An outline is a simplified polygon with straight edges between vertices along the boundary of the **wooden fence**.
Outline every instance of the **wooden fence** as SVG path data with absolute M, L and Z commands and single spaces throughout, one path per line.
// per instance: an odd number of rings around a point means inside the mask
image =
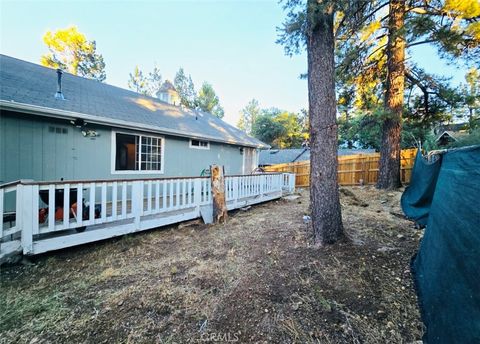
M 372 153 L 370 154 L 362 154 L 342 156 L 338 156 L 338 181 L 340 185 L 350 185 L 375 184 L 377 180 L 378 176 L 380 153 Z M 299 162 L 273 165 L 264 168 L 269 172 L 287 172 L 296 174 L 296 187 L 308 187 L 310 184 L 310 161 L 301 161 Z M 402 183 L 409 183 L 417 149 L 406 149 L 401 151 L 401 179 Z
M 14 183 L 0 185 L 0 263 L 4 257 L 16 253 L 37 254 L 167 225 L 200 217 L 202 212 L 211 213 L 212 203 L 212 193 L 210 179 L 206 177 L 172 178 L 137 180 L 97 180 L 46 182 L 19 181 Z M 264 174 L 225 177 L 225 192 L 227 209 L 231 210 L 281 197 L 284 192 L 288 193 L 294 190 L 294 175 L 286 173 L 268 173 Z M 5 207 L 5 200 L 13 201 L 14 211 L 9 213 Z

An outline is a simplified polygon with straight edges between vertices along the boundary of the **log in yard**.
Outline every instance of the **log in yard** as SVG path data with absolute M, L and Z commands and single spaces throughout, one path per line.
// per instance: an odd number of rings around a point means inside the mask
M 215 223 L 226 223 L 228 217 L 226 201 L 225 190 L 225 185 L 224 170 L 223 166 L 213 165 L 210 167 L 211 179 L 211 184 L 213 203 L 213 218 Z

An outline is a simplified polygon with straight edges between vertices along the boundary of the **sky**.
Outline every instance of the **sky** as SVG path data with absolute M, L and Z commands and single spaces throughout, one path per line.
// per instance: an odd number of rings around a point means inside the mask
M 164 79 L 173 79 L 177 70 L 182 66 L 186 73 L 191 75 L 197 90 L 205 80 L 212 84 L 225 110 L 225 120 L 233 125 L 237 123 L 240 110 L 253 98 L 257 99 L 262 107 L 275 107 L 289 111 L 296 112 L 308 107 L 307 82 L 298 77 L 307 70 L 306 54 L 289 57 L 284 55 L 283 47 L 275 43 L 277 36 L 277 28 L 285 18 L 285 13 L 277 1 L 248 1 L 221 0 L 213 1 L 11 1 L 0 0 L 0 53 L 39 64 L 41 55 L 48 51 L 41 38 L 45 32 L 74 25 L 91 40 L 96 40 L 97 51 L 103 55 L 106 64 L 107 84 L 126 88 L 129 75 L 137 65 L 147 74 L 156 63 Z M 412 53 L 412 58 L 427 71 L 452 77 L 455 84 L 463 81 L 465 70 L 446 63 L 439 59 L 433 49 L 419 45 Z

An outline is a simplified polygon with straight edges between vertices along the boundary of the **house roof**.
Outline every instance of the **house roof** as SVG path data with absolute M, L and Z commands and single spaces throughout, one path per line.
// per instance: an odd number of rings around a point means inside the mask
M 274 149 L 264 150 L 260 151 L 259 160 L 259 165 L 263 166 L 268 165 L 297 162 L 302 161 L 310 160 L 310 148 L 301 148 L 299 149 Z M 338 156 L 346 155 L 361 154 L 373 153 L 376 151 L 372 149 L 338 149 Z
M 33 115 L 48 116 L 70 119 L 82 118 L 88 122 L 133 129 L 226 143 L 250 147 L 265 148 L 269 146 L 221 120 L 212 114 L 171 105 L 156 98 L 146 96 L 124 89 L 64 72 L 62 78 L 62 90 L 65 100 L 58 99 L 54 97 L 57 87 L 57 75 L 56 70 L 0 54 L 0 109 L 29 113 Z
M 440 134 L 439 134 L 435 140 L 435 142 L 438 142 L 442 137 L 447 136 L 451 137 L 454 141 L 457 141 L 457 134 L 459 134 L 452 131 L 444 131 Z
M 159 92 L 166 92 L 170 90 L 175 91 L 177 91 L 176 90 L 173 84 L 168 80 L 166 80 L 161 86 L 159 90 Z
M 434 130 L 436 134 L 442 134 L 445 132 L 451 133 L 454 132 L 458 132 L 464 130 L 468 127 L 468 122 L 464 122 L 460 123 L 455 123 L 441 124 L 437 126 Z

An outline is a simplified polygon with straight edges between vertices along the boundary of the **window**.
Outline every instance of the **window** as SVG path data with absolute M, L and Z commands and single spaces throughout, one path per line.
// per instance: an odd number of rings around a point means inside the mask
M 68 130 L 66 128 L 54 127 L 50 126 L 49 128 L 49 132 L 51 133 L 62 134 L 68 134 Z
M 194 139 L 190 140 L 190 148 L 203 149 L 209 149 L 209 142 L 207 141 L 197 140 Z
M 148 171 L 163 172 L 163 138 L 158 137 L 119 133 L 114 133 L 115 144 L 113 145 L 115 148 L 115 171 Z

